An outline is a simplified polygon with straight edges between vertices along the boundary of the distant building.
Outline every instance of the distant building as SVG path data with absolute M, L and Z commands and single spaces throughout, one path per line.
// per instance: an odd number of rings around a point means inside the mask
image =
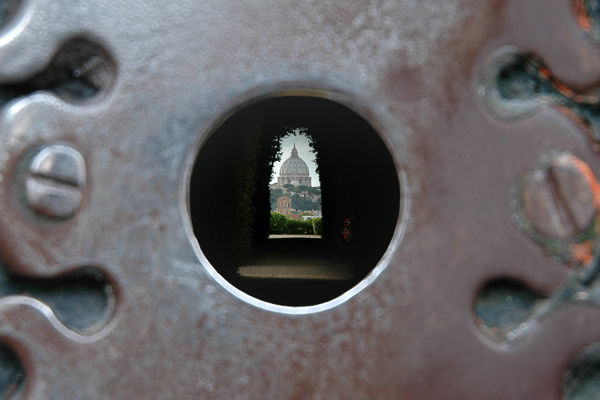
M 320 210 L 307 210 L 301 212 L 301 220 L 305 221 L 320 218 L 322 218 L 322 211 Z
M 282 196 L 277 199 L 277 205 L 276 212 L 285 215 L 291 215 L 293 210 L 292 207 L 292 199 L 286 196 Z
M 309 174 L 309 170 L 307 164 L 298 155 L 297 149 L 294 145 L 289 158 L 284 161 L 280 169 L 277 184 L 274 186 L 281 187 L 287 184 L 291 184 L 295 186 L 304 185 L 311 186 L 311 178 Z
M 276 183 L 270 185 L 271 195 L 272 200 L 276 198 L 276 202 L 271 203 L 272 210 L 278 213 L 285 215 L 289 218 L 300 219 L 300 211 L 305 212 L 307 208 L 320 208 L 311 212 L 315 215 L 320 217 L 321 213 L 320 206 L 321 200 L 320 191 L 309 190 L 311 187 L 311 179 L 306 162 L 299 157 L 297 149 L 294 144 L 290 157 L 285 160 L 281 165 Z M 285 185 L 301 186 L 307 186 L 308 188 L 301 192 L 296 189 L 285 188 Z M 297 209 L 292 208 L 292 196 L 294 199 L 294 204 Z

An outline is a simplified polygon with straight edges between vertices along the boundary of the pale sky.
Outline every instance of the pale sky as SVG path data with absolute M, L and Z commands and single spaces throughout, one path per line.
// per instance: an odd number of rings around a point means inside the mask
M 291 156 L 291 151 L 294 145 L 295 144 L 299 157 L 305 161 L 309 169 L 309 172 L 311 179 L 312 186 L 320 186 L 319 178 L 316 172 L 315 156 L 310 147 L 308 139 L 305 135 L 290 135 L 282 140 L 282 153 L 281 160 L 274 163 L 274 174 L 271 183 L 276 183 L 279 175 L 279 171 L 283 162 L 284 161 Z

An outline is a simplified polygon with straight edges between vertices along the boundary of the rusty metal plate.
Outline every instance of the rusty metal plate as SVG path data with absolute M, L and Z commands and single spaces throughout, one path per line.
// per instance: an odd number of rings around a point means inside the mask
M 236 1 L 228 0 L 153 2 L 0 0 L 0 259 L 6 270 L 0 304 L 0 339 L 5 347 L 0 376 L 6 397 L 34 399 L 301 399 L 599 399 L 600 285 L 597 280 L 598 176 L 597 82 L 600 77 L 597 1 L 523 0 Z M 372 273 L 343 295 L 325 303 L 300 308 L 261 302 L 233 287 L 214 270 L 194 236 L 189 215 L 189 180 L 196 153 L 218 124 L 240 106 L 257 98 L 276 98 L 287 93 L 329 99 L 356 111 L 376 129 L 393 157 L 401 185 L 401 209 L 393 239 Z

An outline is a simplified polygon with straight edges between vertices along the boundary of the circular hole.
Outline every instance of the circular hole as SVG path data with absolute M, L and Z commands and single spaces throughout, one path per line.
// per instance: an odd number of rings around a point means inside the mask
M 302 96 L 284 96 L 262 100 L 248 104 L 229 115 L 202 145 L 193 167 L 190 185 L 190 212 L 194 232 L 203 253 L 221 277 L 246 294 L 269 303 L 286 306 L 310 306 L 332 300 L 354 287 L 366 277 L 378 263 L 390 243 L 399 217 L 400 185 L 393 159 L 380 137 L 368 122 L 349 108 L 333 101 L 321 98 Z M 315 201 L 320 200 L 321 210 L 310 210 L 314 214 L 322 214 L 322 219 L 308 221 L 315 229 L 299 228 L 296 234 L 272 235 L 274 227 L 273 217 L 278 205 L 272 195 L 277 188 L 288 191 L 287 196 L 298 196 L 311 201 L 290 204 L 283 200 L 288 220 L 302 219 L 301 205 L 314 208 Z M 292 134 L 302 134 L 304 138 L 297 138 L 314 151 L 314 156 L 304 152 L 299 158 L 310 167 L 314 160 L 315 170 L 309 184 L 303 164 L 294 160 L 283 164 L 295 168 L 272 168 L 275 164 L 292 157 L 294 149 L 285 146 Z M 285 222 L 291 226 L 303 226 L 301 221 Z M 295 178 L 290 176 L 295 170 L 300 175 Z M 314 185 L 320 181 L 320 194 Z

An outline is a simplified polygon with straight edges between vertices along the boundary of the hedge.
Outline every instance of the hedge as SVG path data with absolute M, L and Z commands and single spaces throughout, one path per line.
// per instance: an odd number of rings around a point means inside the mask
M 321 220 L 320 218 L 304 221 L 291 219 L 282 214 L 274 212 L 271 212 L 270 225 L 272 235 L 273 234 L 304 234 L 309 235 L 316 234 L 320 234 L 321 230 Z

